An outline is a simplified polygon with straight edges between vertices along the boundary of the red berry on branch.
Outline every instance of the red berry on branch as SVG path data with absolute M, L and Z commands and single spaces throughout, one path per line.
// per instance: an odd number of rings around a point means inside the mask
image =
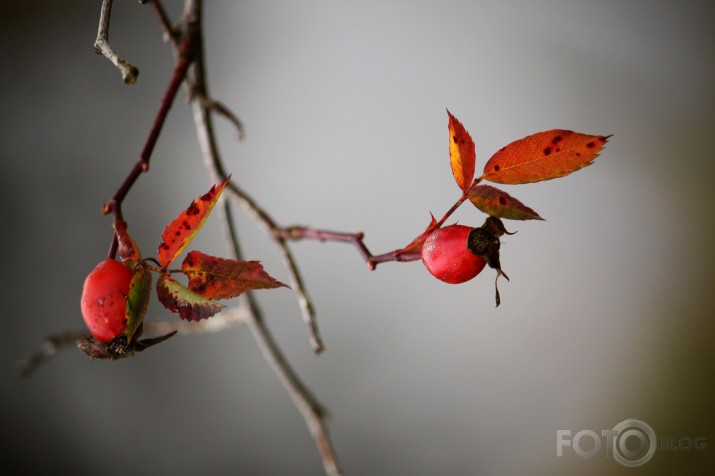
M 461 225 L 453 225 L 434 230 L 424 242 L 421 253 L 423 262 L 431 274 L 442 281 L 453 284 L 461 283 L 470 280 L 480 273 L 487 263 L 484 259 L 468 249 L 468 237 L 473 228 Z
M 126 300 L 129 293 L 130 284 L 133 274 L 126 266 L 113 259 L 108 259 L 98 264 L 89 274 L 85 280 L 81 300 L 81 311 L 85 322 L 93 337 L 100 342 L 108 342 L 124 332 L 126 325 Z

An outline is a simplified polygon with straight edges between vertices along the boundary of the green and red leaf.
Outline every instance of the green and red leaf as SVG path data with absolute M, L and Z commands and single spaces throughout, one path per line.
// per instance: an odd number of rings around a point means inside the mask
M 192 291 L 173 279 L 168 274 L 164 274 L 158 279 L 156 288 L 158 299 L 165 308 L 172 312 L 177 314 L 183 319 L 191 321 L 198 321 L 202 319 L 208 318 L 219 312 L 224 306 L 216 301 L 202 296 Z
M 507 193 L 494 187 L 487 185 L 478 185 L 469 190 L 468 195 L 469 199 L 478 209 L 491 216 L 508 219 L 519 220 L 531 220 L 529 219 L 544 220 L 535 211 Z
M 205 194 L 192 201 L 186 210 L 179 214 L 176 219 L 169 223 L 165 228 L 162 235 L 162 242 L 159 246 L 158 251 L 158 261 L 165 270 L 187 246 L 202 226 L 218 199 L 227 183 L 230 178 L 230 175 L 223 183 L 212 186 L 210 190 Z
M 474 177 L 476 156 L 475 153 L 475 145 L 470 135 L 459 121 L 447 110 L 449 121 L 448 127 L 449 131 L 450 151 L 450 163 L 453 175 L 458 185 L 464 193 L 467 191 L 471 185 Z
M 137 266 L 133 275 L 130 285 L 129 292 L 127 297 L 125 310 L 127 321 L 126 327 L 124 333 L 127 337 L 127 341 L 131 341 L 135 333 L 142 323 L 145 317 L 148 307 L 151 291 L 152 277 L 151 272 L 141 266 Z
M 226 299 L 234 297 L 251 290 L 262 289 L 269 289 L 288 286 L 270 276 L 258 261 L 249 261 L 226 259 L 207 255 L 198 251 L 192 251 L 187 255 L 182 264 L 181 271 L 189 277 L 188 289 L 206 298 L 215 299 Z
M 482 178 L 492 182 L 506 184 L 517 184 L 530 183 L 562 177 L 591 164 L 598 155 L 610 136 L 594 135 L 589 135 L 567 130 L 556 129 L 531 135 L 511 143 L 494 154 L 485 165 Z

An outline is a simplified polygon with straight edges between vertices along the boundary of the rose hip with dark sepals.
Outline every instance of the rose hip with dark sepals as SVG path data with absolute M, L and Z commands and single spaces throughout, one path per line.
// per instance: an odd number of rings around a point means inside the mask
M 453 284 L 461 283 L 470 280 L 480 273 L 486 264 L 485 260 L 468 249 L 467 243 L 469 234 L 473 228 L 461 225 L 453 225 L 438 229 L 431 233 L 424 243 L 421 252 L 422 260 L 430 273 L 437 278 L 445 282 Z
M 100 342 L 108 342 L 124 332 L 126 325 L 126 300 L 129 293 L 130 284 L 133 274 L 126 266 L 113 259 L 107 259 L 98 264 L 89 274 L 84 283 L 81 301 L 81 311 L 85 322 L 93 337 Z

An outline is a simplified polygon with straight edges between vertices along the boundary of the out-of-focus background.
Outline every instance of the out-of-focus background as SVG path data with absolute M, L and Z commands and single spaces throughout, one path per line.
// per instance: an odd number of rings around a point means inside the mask
M 501 281 L 502 306 L 495 310 L 492 271 L 458 287 L 434 280 L 419 263 L 387 263 L 370 273 L 349 245 L 306 242 L 292 245 L 317 309 L 327 352 L 314 356 L 291 291 L 263 291 L 259 297 L 270 326 L 297 371 L 331 413 L 330 431 L 345 471 L 350 475 L 511 474 L 701 474 L 714 467 L 715 211 L 715 50 L 715 4 L 708 1 L 541 0 L 492 2 L 206 2 L 205 27 L 211 93 L 235 110 L 246 125 L 246 140 L 238 143 L 229 124 L 218 120 L 221 147 L 232 175 L 281 223 L 363 232 L 374 253 L 402 247 L 426 227 L 430 211 L 440 216 L 460 195 L 449 169 L 446 107 L 462 121 L 477 143 L 478 169 L 500 146 L 537 131 L 560 128 L 614 136 L 594 165 L 561 180 L 503 188 L 539 212 L 547 222 L 507 222 L 518 234 L 503 238 L 502 264 L 512 281 Z M 244 326 L 218 334 L 178 337 L 124 362 L 94 362 L 70 348 L 26 379 L 17 379 L 12 365 L 36 349 L 48 334 L 80 328 L 79 297 L 84 277 L 106 254 L 112 227 L 99 208 L 117 188 L 139 155 L 170 74 L 173 58 L 149 7 L 130 1 L 115 2 L 110 37 L 115 50 L 141 68 L 138 83 L 126 87 L 109 61 L 93 53 L 100 1 L 4 1 L 0 7 L 0 124 L 1 281 L 0 360 L 3 467 L 14 474 L 321 474 L 321 461 L 304 423 Z M 147 173 L 129 194 L 124 211 L 134 237 L 147 255 L 155 249 L 164 224 L 211 184 L 204 174 L 189 108 L 180 101 L 174 106 Z M 582 458 L 568 445 L 557 458 L 557 431 L 609 430 L 627 417 L 645 421 L 657 434 L 655 456 L 641 468 L 627 468 L 606 454 L 606 438 L 592 458 Z M 247 216 L 237 213 L 245 252 L 280 280 L 288 279 L 274 246 Z M 192 247 L 216 254 L 224 253 L 217 219 L 212 216 Z M 453 218 L 465 224 L 480 225 L 484 216 L 466 203 Z M 149 320 L 172 317 L 153 303 Z M 595 448 L 589 434 L 577 442 L 584 452 Z M 174 17 L 182 10 L 179 2 L 165 2 Z M 706 449 L 688 449 L 698 438 L 706 438 Z

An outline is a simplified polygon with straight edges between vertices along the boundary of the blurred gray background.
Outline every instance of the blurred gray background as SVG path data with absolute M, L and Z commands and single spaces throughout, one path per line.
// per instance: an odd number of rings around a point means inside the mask
M 229 171 L 279 222 L 366 233 L 366 244 L 376 253 L 402 247 L 426 226 L 430 210 L 440 217 L 459 195 L 449 169 L 446 107 L 462 121 L 477 143 L 478 169 L 501 146 L 531 133 L 558 127 L 614 136 L 594 165 L 562 180 L 503 188 L 536 210 L 548 221 L 506 224 L 519 234 L 503 238 L 502 263 L 512 282 L 501 282 L 502 306 L 494 308 L 492 271 L 458 287 L 434 280 L 419 263 L 388 263 L 369 273 L 352 246 L 308 242 L 292 245 L 317 308 L 327 352 L 314 356 L 291 291 L 262 292 L 259 297 L 270 326 L 297 371 L 331 413 L 331 433 L 345 472 L 355 475 L 520 474 L 701 474 L 715 466 L 713 351 L 715 307 L 715 153 L 715 4 L 709 1 L 540 0 L 451 2 L 207 2 L 205 23 L 209 84 L 213 94 L 235 110 L 246 125 L 247 139 L 238 143 L 229 124 L 219 120 L 218 134 Z M 243 326 L 218 334 L 177 337 L 130 360 L 96 363 L 70 348 L 27 379 L 17 379 L 12 365 L 33 351 L 50 333 L 82 327 L 78 301 L 85 274 L 106 255 L 112 226 L 99 207 L 112 195 L 140 154 L 174 61 L 149 7 L 130 0 L 114 2 L 111 44 L 141 69 L 138 84 L 125 86 L 111 63 L 93 52 L 100 1 L 4 1 L 0 7 L 0 84 L 3 111 L 0 130 L 0 201 L 3 205 L 0 343 L 2 465 L 8 474 L 321 474 L 321 463 L 305 424 Z M 147 255 L 154 251 L 165 223 L 211 185 L 204 173 L 188 107 L 180 101 L 174 106 L 147 173 L 129 194 L 124 211 L 135 238 Z M 568 448 L 556 458 L 557 429 L 603 431 L 630 417 L 648 422 L 659 437 L 707 437 L 706 450 L 658 451 L 650 462 L 637 469 L 623 467 L 602 452 L 587 460 Z M 247 216 L 237 213 L 245 252 L 280 280 L 288 279 L 275 248 Z M 212 217 L 191 248 L 224 254 L 217 218 Z M 480 225 L 484 217 L 467 203 L 453 218 L 465 224 Z M 149 320 L 171 318 L 160 306 L 152 304 Z M 173 16 L 182 10 L 179 2 L 165 2 Z

